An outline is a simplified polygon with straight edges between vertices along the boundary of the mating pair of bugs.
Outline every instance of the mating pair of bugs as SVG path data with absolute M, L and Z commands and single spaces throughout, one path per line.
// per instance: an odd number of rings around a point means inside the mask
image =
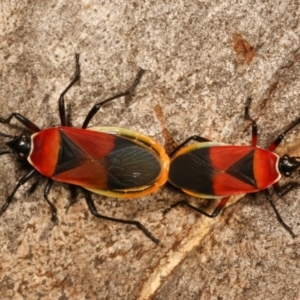
M 81 128 L 75 128 L 68 126 L 65 109 L 64 97 L 67 92 L 80 77 L 79 55 L 77 53 L 75 77 L 62 93 L 59 99 L 59 113 L 61 126 L 49 128 L 43 130 L 21 114 L 15 112 L 6 118 L 0 118 L 1 123 L 9 123 L 14 117 L 29 130 L 30 134 L 23 133 L 19 136 L 14 136 L 2 133 L 0 135 L 11 140 L 5 144 L 12 150 L 2 151 L 0 155 L 13 151 L 22 159 L 27 160 L 32 167 L 30 171 L 21 178 L 0 210 L 0 216 L 4 213 L 13 199 L 18 188 L 38 173 L 49 179 L 44 190 L 44 198 L 51 208 L 52 214 L 52 220 L 56 220 L 57 214 L 54 204 L 47 198 L 53 182 L 57 181 L 75 185 L 81 187 L 90 211 L 96 217 L 111 221 L 134 225 L 141 230 L 155 243 L 159 242 L 139 221 L 118 219 L 99 214 L 91 196 L 91 192 L 124 199 L 144 196 L 155 191 L 167 181 L 184 192 L 197 197 L 222 199 L 211 215 L 185 201 L 181 201 L 173 205 L 183 204 L 194 210 L 203 214 L 208 217 L 215 217 L 219 214 L 231 195 L 263 191 L 271 204 L 279 221 L 288 232 L 294 237 L 295 235 L 291 229 L 282 219 L 272 201 L 268 188 L 272 185 L 274 189 L 281 197 L 299 184 L 295 182 L 290 182 L 281 188 L 278 183 L 281 175 L 288 176 L 300 167 L 300 157 L 279 156 L 273 152 L 290 130 L 300 123 L 300 118 L 291 123 L 286 130 L 277 137 L 267 150 L 257 147 L 257 124 L 249 115 L 250 98 L 248 98 L 245 110 L 245 118 L 252 123 L 252 146 L 238 146 L 212 142 L 200 136 L 192 136 L 182 143 L 168 156 L 162 146 L 152 139 L 136 132 L 116 127 L 93 127 L 87 128 L 91 120 L 103 105 L 114 100 L 131 94 L 139 82 L 144 71 L 140 70 L 131 87 L 126 91 L 105 100 L 94 105 L 86 117 Z M 197 142 L 191 145 L 186 146 L 192 140 Z

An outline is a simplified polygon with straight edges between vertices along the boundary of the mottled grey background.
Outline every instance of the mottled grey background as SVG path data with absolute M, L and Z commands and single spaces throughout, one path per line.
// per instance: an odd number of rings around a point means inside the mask
M 129 101 L 120 100 L 103 108 L 93 120 L 93 124 L 125 127 L 153 137 L 169 150 L 191 134 L 200 134 L 210 139 L 230 143 L 250 144 L 250 126 L 242 117 L 246 96 L 253 96 L 252 114 L 258 122 L 261 146 L 267 146 L 281 130 L 300 114 L 299 92 L 300 88 L 299 14 L 300 10 L 298 1 L 232 1 L 103 1 L 81 0 L 17 1 L 1 0 L 0 7 L 0 87 L 1 116 L 8 116 L 10 112 L 20 112 L 44 128 L 59 123 L 57 99 L 74 74 L 74 53 L 81 53 L 82 78 L 66 96 L 67 106 L 73 124 L 80 126 L 91 105 L 127 88 L 140 67 L 147 70 L 133 97 Z M 165 187 L 154 194 L 137 200 L 124 201 L 93 195 L 99 211 L 110 216 L 139 220 L 162 242 L 158 247 L 133 227 L 94 219 L 88 211 L 82 194 L 78 194 L 75 204 L 66 185 L 55 183 L 49 197 L 58 208 L 59 225 L 53 225 L 50 220 L 49 209 L 43 198 L 44 179 L 33 194 L 27 193 L 34 180 L 20 189 L 8 211 L 0 218 L 0 299 L 258 299 L 299 299 L 300 285 L 299 254 L 299 237 L 293 240 L 278 223 L 273 212 L 263 196 L 245 198 L 228 208 L 216 220 L 208 220 L 184 208 L 175 209 L 165 216 L 161 212 L 179 199 L 189 199 L 200 206 L 201 200 L 178 194 Z M 275 196 L 274 200 L 285 221 L 300 235 L 300 189 L 281 199 Z M 24 172 L 12 155 L 1 156 L 1 204 Z M 299 155 L 299 127 L 285 141 L 277 152 Z M 22 127 L 0 126 L 2 132 L 19 133 Z

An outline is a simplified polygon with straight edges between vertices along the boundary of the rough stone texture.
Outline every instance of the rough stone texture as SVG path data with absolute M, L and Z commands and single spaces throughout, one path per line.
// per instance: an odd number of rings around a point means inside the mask
M 139 67 L 148 70 L 130 101 L 120 100 L 103 108 L 93 120 L 93 125 L 112 125 L 128 128 L 151 136 L 171 150 L 175 143 L 197 133 L 210 139 L 230 143 L 250 144 L 250 125 L 242 119 L 246 96 L 253 96 L 252 114 L 259 124 L 260 145 L 267 146 L 281 130 L 299 115 L 300 69 L 299 16 L 300 10 L 298 1 L 232 1 L 132 1 L 52 0 L 46 1 L 2 0 L 0 4 L 0 88 L 1 116 L 8 116 L 10 112 L 20 112 L 42 127 L 58 124 L 57 99 L 72 77 L 74 70 L 74 53 L 81 53 L 82 79 L 65 96 L 72 123 L 79 126 L 90 107 L 95 103 L 127 88 L 133 79 Z M 28 193 L 34 179 L 19 190 L 13 203 L 0 219 L 0 299 L 246 299 L 300 299 L 299 238 L 293 240 L 279 224 L 263 195 L 254 198 L 250 196 L 227 208 L 221 216 L 213 220 L 208 220 L 184 208 L 177 208 L 165 215 L 161 212 L 179 199 L 188 199 L 199 205 L 209 202 L 178 194 L 166 187 L 154 194 L 137 200 L 124 201 L 93 195 L 100 212 L 110 216 L 140 220 L 162 243 L 157 247 L 134 227 L 97 220 L 88 212 L 83 196 L 79 193 L 74 204 L 67 186 L 56 183 L 49 196 L 58 208 L 59 225 L 51 224 L 48 205 L 43 200 L 44 179 L 33 194 Z M 300 190 L 296 189 L 281 200 L 274 196 L 277 207 L 285 221 L 299 234 Z M 5 155 L 1 158 L 1 203 L 24 172 L 13 156 Z M 299 144 L 300 130 L 298 126 L 277 151 L 300 156 Z M 12 127 L 1 125 L 1 132 L 20 133 L 22 126 Z

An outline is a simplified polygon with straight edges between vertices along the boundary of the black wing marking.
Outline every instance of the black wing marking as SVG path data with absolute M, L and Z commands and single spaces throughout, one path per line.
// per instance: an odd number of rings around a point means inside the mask
M 118 144 L 118 148 L 106 157 L 106 164 L 108 175 L 108 186 L 112 189 L 122 189 L 138 187 L 152 184 L 160 174 L 161 170 L 161 165 L 157 156 L 152 152 L 130 141 L 126 141 L 131 143 L 122 148 Z
M 212 180 L 215 174 L 216 174 L 216 170 L 211 166 L 209 156 L 209 148 L 200 148 L 185 154 L 177 157 L 171 162 L 169 176 L 169 181 L 174 185 L 180 188 L 186 189 L 192 191 L 196 193 L 200 193 L 209 195 L 213 195 L 213 191 Z

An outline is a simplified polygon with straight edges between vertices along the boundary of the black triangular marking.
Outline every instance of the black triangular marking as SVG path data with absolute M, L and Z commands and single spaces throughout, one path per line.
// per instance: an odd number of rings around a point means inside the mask
M 177 157 L 173 160 L 170 166 L 169 177 L 169 181 L 174 185 L 180 188 L 192 191 L 192 192 L 201 194 L 214 195 L 213 182 L 213 178 L 217 172 L 212 166 L 210 162 L 209 153 L 210 149 L 208 147 L 204 147 L 195 150 L 184 154 Z
M 236 178 L 242 181 L 255 187 L 257 187 L 256 184 L 254 176 L 253 166 L 254 154 L 254 150 L 252 150 L 252 151 L 227 169 L 226 172 Z
M 87 158 L 87 154 L 66 135 L 61 130 L 60 132 L 60 149 L 58 157 L 58 160 L 54 175 L 58 175 L 60 173 L 67 171 L 76 167 L 83 163 Z

